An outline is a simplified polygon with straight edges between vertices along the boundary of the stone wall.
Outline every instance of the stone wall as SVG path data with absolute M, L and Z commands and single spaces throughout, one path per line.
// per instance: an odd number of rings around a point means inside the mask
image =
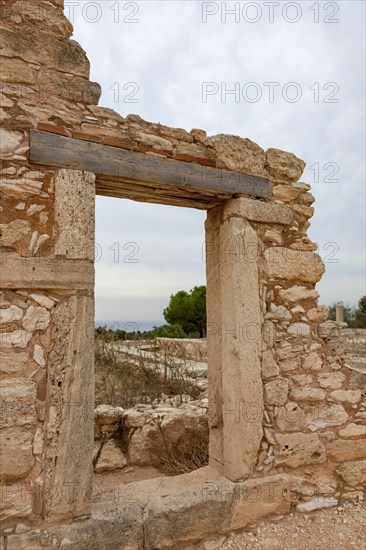
M 0 236 L 1 258 L 1 345 L 0 366 L 1 408 L 0 456 L 1 466 L 0 515 L 6 526 L 13 523 L 15 518 L 27 518 L 31 521 L 41 517 L 66 518 L 90 513 L 90 502 L 92 468 L 90 461 L 84 462 L 85 453 L 93 453 L 93 354 L 94 320 L 93 294 L 94 278 L 94 175 L 74 171 L 46 169 L 29 164 L 29 131 L 40 123 L 47 124 L 64 123 L 79 129 L 87 104 L 98 103 L 100 86 L 89 81 L 89 63 L 82 48 L 70 38 L 73 28 L 63 14 L 63 2 L 56 0 L 49 2 L 1 1 L 0 74 L 1 78 L 0 101 L 0 135 L 1 215 Z M 76 432 L 77 423 L 83 428 Z M 76 498 L 69 498 L 72 490 Z
M 205 398 L 195 401 L 187 395 L 171 397 L 149 405 L 141 404 L 129 409 L 101 404 L 95 409 L 94 424 L 94 434 L 95 440 L 94 453 L 95 473 L 111 471 L 129 466 L 154 466 L 158 468 L 175 460 L 187 461 L 195 451 L 202 450 L 202 460 L 208 441 L 208 431 L 207 414 L 208 400 Z M 184 471 L 183 464 L 180 472 L 189 471 L 189 467 Z M 195 469 L 192 461 L 191 469 Z M 204 459 L 202 465 L 206 464 Z
M 101 87 L 89 81 L 89 64 L 83 49 L 71 39 L 72 27 L 63 14 L 62 0 L 42 1 L 1 0 L 0 81 L 1 262 L 1 466 L 0 515 L 9 529 L 24 517 L 31 523 L 41 519 L 65 520 L 90 514 L 93 434 L 93 324 L 94 174 L 46 168 L 29 164 L 29 130 L 35 128 L 149 154 L 270 178 L 274 197 L 268 202 L 239 197 L 209 211 L 208 216 L 208 278 L 211 323 L 208 343 L 211 458 L 219 470 L 222 465 L 231 480 L 281 474 L 292 475 L 300 501 L 312 499 L 316 495 L 357 497 L 365 483 L 366 410 L 362 400 L 363 380 L 345 364 L 338 324 L 327 322 L 327 308 L 318 305 L 315 285 L 325 270 L 307 234 L 314 199 L 307 184 L 299 182 L 305 163 L 290 153 L 272 149 L 266 151 L 248 139 L 224 135 L 208 137 L 203 130 L 184 131 L 150 123 L 133 114 L 125 117 L 97 105 Z
M 201 362 L 207 361 L 207 339 L 192 339 L 156 338 L 156 344 L 162 351 L 168 355 L 172 355 L 181 358 Z

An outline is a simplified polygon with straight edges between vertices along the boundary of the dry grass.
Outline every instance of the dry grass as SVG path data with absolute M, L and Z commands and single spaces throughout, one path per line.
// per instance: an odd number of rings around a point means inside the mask
M 102 337 L 97 335 L 95 343 L 95 368 L 96 390 L 96 406 L 100 403 L 129 408 L 142 403 L 150 403 L 156 399 L 160 399 L 162 395 L 175 396 L 189 395 L 194 399 L 201 393 L 191 382 L 185 365 L 178 365 L 168 356 L 161 357 L 156 355 L 155 360 L 146 360 L 142 355 L 135 359 L 120 351 L 110 342 L 106 342 Z M 163 369 L 160 367 L 163 360 Z M 153 353 L 153 348 L 149 351 Z

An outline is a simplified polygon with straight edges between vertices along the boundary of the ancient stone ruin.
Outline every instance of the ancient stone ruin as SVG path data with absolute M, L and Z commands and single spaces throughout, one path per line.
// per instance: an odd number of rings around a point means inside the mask
M 1 427 L 0 436 L 2 548 L 13 550 L 49 548 L 98 549 L 186 548 L 210 535 L 239 529 L 264 517 L 287 512 L 292 508 L 313 509 L 360 496 L 366 481 L 366 412 L 362 377 L 346 365 L 339 324 L 327 321 L 327 308 L 318 304 L 316 285 L 325 269 L 307 234 L 314 199 L 306 183 L 299 182 L 305 163 L 292 154 L 272 148 L 266 151 L 248 139 L 227 135 L 207 136 L 203 130 L 186 131 L 144 121 L 137 115 L 124 116 L 98 105 L 100 86 L 89 81 L 89 63 L 82 48 L 70 38 L 73 28 L 63 13 L 63 0 L 35 1 L 1 1 L 1 288 Z M 111 502 L 92 505 L 91 499 L 94 416 L 93 344 L 94 332 L 94 194 L 207 210 L 206 237 L 208 313 L 208 357 L 210 466 L 189 474 L 171 478 L 159 478 L 136 483 L 133 491 L 117 492 Z

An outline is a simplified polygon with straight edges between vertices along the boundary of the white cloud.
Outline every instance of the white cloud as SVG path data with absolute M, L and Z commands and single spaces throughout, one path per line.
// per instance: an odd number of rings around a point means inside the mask
M 365 224 L 364 150 L 365 143 L 364 104 L 365 82 L 364 73 L 365 3 L 356 1 L 339 2 L 339 14 L 333 14 L 335 2 L 296 2 L 301 6 L 302 16 L 298 23 L 287 23 L 281 14 L 286 2 L 276 9 L 274 23 L 268 22 L 268 10 L 261 2 L 262 18 L 258 23 L 236 22 L 232 16 L 223 24 L 219 13 L 202 23 L 202 2 L 184 1 L 137 1 L 139 23 L 131 24 L 122 21 L 133 9 L 120 1 L 120 21 L 114 24 L 112 7 L 117 2 L 101 1 L 101 20 L 93 24 L 83 18 L 82 8 L 86 2 L 75 8 L 75 38 L 85 49 L 91 62 L 91 77 L 103 86 L 102 104 L 113 108 L 124 115 L 134 112 L 147 119 L 173 126 L 203 128 L 209 133 L 232 133 L 251 138 L 264 148 L 275 147 L 291 151 L 307 161 L 307 168 L 302 178 L 313 185 L 316 211 L 308 234 L 319 245 L 322 256 L 329 252 L 328 243 L 336 243 L 338 264 L 326 264 L 327 271 L 319 287 L 322 301 L 326 303 L 339 299 L 355 303 L 365 291 L 363 283 L 364 274 Z M 204 281 L 204 265 L 201 258 L 204 212 L 97 198 L 97 240 L 106 249 L 102 259 L 97 265 L 97 315 L 111 319 L 117 318 L 114 295 L 120 296 L 118 307 L 134 308 L 130 297 L 136 300 L 140 319 L 155 319 L 168 300 L 169 294 L 181 288 L 189 288 Z M 250 81 L 261 85 L 263 96 L 256 104 L 241 99 L 237 104 L 231 95 L 223 103 L 219 93 L 203 104 L 201 94 L 204 81 L 226 83 L 228 89 L 239 82 L 242 89 Z M 114 253 L 106 250 L 115 243 L 138 242 L 142 259 L 138 265 L 129 264 L 122 269 L 108 255 Z M 295 81 L 301 89 L 302 97 L 298 103 L 287 102 L 282 95 L 285 84 Z M 134 81 L 139 85 L 138 103 L 123 103 L 123 84 Z M 330 162 L 338 163 L 337 183 L 327 182 L 324 165 Z M 331 81 L 340 87 L 334 97 L 339 103 L 323 102 L 333 87 L 324 88 Z M 262 85 L 266 82 L 279 82 L 273 103 L 268 102 L 268 88 Z M 320 182 L 314 182 L 314 172 L 308 168 L 319 162 Z M 314 91 L 309 88 L 317 81 L 319 85 L 320 102 L 314 102 Z M 120 86 L 119 102 L 115 103 L 112 87 L 117 81 Z M 314 23 L 314 8 L 318 4 L 320 23 Z M 339 23 L 323 23 L 325 17 L 339 18 Z M 294 12 L 288 11 L 287 16 L 294 17 Z M 231 8 L 236 2 L 227 2 Z

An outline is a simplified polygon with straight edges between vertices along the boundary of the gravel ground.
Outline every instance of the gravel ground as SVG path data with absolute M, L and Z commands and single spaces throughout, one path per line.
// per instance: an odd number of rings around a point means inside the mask
M 216 548 L 223 550 L 245 550 L 249 549 L 274 550 L 366 550 L 366 501 L 355 504 L 348 502 L 336 507 L 317 511 L 309 514 L 293 513 L 271 522 L 263 522 L 251 530 L 232 534 Z

